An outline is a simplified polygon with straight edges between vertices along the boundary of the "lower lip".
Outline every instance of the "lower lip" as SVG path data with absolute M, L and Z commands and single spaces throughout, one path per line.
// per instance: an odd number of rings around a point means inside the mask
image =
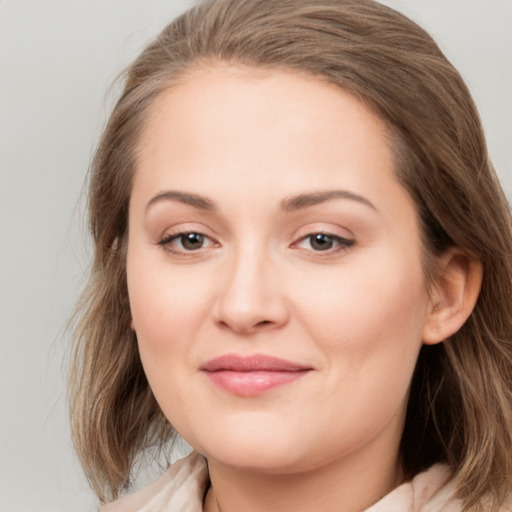
M 296 371 L 245 371 L 245 372 L 221 370 L 222 371 L 204 372 L 211 382 L 218 387 L 233 394 L 245 396 L 254 396 L 278 387 L 295 381 L 307 374 L 310 370 Z

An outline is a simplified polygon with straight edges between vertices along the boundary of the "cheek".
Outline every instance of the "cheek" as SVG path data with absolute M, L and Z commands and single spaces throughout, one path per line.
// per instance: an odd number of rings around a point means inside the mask
M 311 282 L 303 282 L 301 287 L 295 291 L 298 309 L 297 316 L 329 360 L 339 362 L 344 371 L 354 372 L 364 367 L 381 365 L 380 373 L 386 366 L 399 368 L 405 366 L 411 373 L 421 344 L 421 336 L 427 305 L 427 297 L 420 260 L 414 253 L 409 257 L 392 252 L 387 255 L 381 254 L 368 255 L 367 259 L 360 258 L 361 264 L 342 266 L 327 279 L 311 278 Z
M 128 289 L 133 326 L 139 338 L 139 342 L 150 347 L 155 351 L 162 351 L 168 349 L 170 345 L 179 346 L 185 331 L 191 331 L 198 327 L 198 322 L 206 303 L 206 298 L 203 289 L 196 280 L 184 280 L 179 270 L 172 272 L 165 268 L 151 271 L 156 265 L 146 265 L 142 262 L 132 265 L 128 259 Z
M 336 280 L 327 281 L 321 292 L 317 287 L 306 284 L 305 288 L 316 291 L 312 294 L 303 295 L 298 315 L 309 334 L 323 354 L 328 376 L 327 386 L 331 402 L 350 405 L 346 408 L 351 411 L 349 419 L 344 414 L 334 410 L 330 412 L 332 425 L 340 425 L 340 416 L 351 425 L 355 444 L 357 436 L 365 437 L 364 432 L 370 437 L 377 430 L 395 418 L 398 425 L 405 411 L 410 383 L 422 343 L 421 335 L 426 309 L 426 296 L 421 266 L 412 264 L 406 271 L 407 260 L 401 266 L 398 258 L 393 266 L 388 262 L 373 260 L 373 266 L 354 267 L 347 273 L 340 272 Z M 335 428 L 334 436 L 340 434 Z
M 154 395 L 167 418 L 176 429 L 180 427 L 179 420 L 192 405 L 187 388 L 182 382 L 190 382 L 194 376 L 194 368 L 189 365 L 193 345 L 189 341 L 196 337 L 201 321 L 202 302 L 197 287 L 181 282 L 178 271 L 171 275 L 164 275 L 149 271 L 149 267 L 139 263 L 132 267 L 128 266 L 128 288 L 133 321 L 133 327 L 136 333 L 140 356 L 145 373 Z M 175 418 L 175 411 L 180 411 L 179 417 Z
M 142 363 L 147 377 L 155 396 L 162 406 L 168 398 L 170 388 L 178 390 L 178 383 L 189 378 L 190 369 L 182 363 L 190 357 L 191 344 L 190 340 L 197 336 L 197 331 L 200 327 L 205 301 L 202 290 L 192 281 L 183 280 L 181 271 L 171 272 L 164 266 L 147 263 L 134 252 L 128 259 L 127 266 L 128 288 L 133 327 L 136 333 Z M 180 400 L 176 393 L 172 393 L 173 399 Z

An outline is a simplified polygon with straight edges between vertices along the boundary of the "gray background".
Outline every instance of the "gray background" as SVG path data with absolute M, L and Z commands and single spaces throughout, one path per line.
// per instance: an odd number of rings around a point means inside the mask
M 0 298 L 1 302 L 0 337 L 0 512 L 85 512 L 95 510 L 96 504 L 74 456 L 70 440 L 65 399 L 65 358 L 69 338 L 63 329 L 81 284 L 88 261 L 82 218 L 81 188 L 91 155 L 116 91 L 105 94 L 116 75 L 165 23 L 192 3 L 184 0 L 0 0 L 0 113 L 1 117 L 0 190 Z M 387 0 L 388 5 L 395 6 L 429 29 L 466 79 L 480 109 L 493 159 L 508 195 L 512 198 L 512 0 Z

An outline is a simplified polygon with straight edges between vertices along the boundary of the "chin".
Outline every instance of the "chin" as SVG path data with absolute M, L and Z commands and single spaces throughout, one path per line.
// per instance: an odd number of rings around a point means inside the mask
M 278 473 L 287 473 L 301 465 L 301 454 L 297 447 L 304 446 L 304 442 L 299 442 L 300 433 L 283 425 L 276 429 L 275 422 L 259 420 L 265 422 L 258 427 L 257 418 L 253 418 L 253 420 L 233 422 L 228 425 L 224 422 L 220 425 L 211 424 L 208 433 L 202 432 L 196 439 L 188 438 L 188 442 L 209 460 L 214 460 L 218 463 L 231 468 Z
M 229 448 L 224 447 L 220 449 L 213 448 L 212 450 L 198 450 L 209 460 L 213 460 L 222 465 L 233 469 L 265 473 L 282 474 L 295 472 L 302 465 L 300 460 L 290 455 L 294 453 L 287 450 L 277 449 L 276 446 L 264 445 L 258 442 L 253 442 L 251 446 L 235 443 Z

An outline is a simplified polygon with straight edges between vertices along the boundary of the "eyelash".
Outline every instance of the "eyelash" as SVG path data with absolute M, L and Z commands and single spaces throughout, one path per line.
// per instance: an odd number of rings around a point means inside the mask
M 314 237 L 323 237 L 334 244 L 337 246 L 333 248 L 332 247 L 322 250 L 312 250 L 315 254 L 328 256 L 331 255 L 346 251 L 355 245 L 355 240 L 345 238 L 331 233 L 325 232 L 314 232 L 316 233 L 311 233 L 303 237 L 297 242 L 294 243 L 293 246 L 297 246 L 305 241 L 310 240 L 310 245 L 312 244 Z
M 161 239 L 158 243 L 163 249 L 173 254 L 180 255 L 191 255 L 196 252 L 204 248 L 203 246 L 196 249 L 188 250 L 183 247 L 183 240 L 185 236 L 190 235 L 196 235 L 200 237 L 204 240 L 211 240 L 211 238 L 204 234 L 200 232 L 196 231 L 180 231 L 182 232 L 173 233 L 168 235 Z M 172 242 L 181 239 L 181 244 L 183 248 L 178 250 L 172 247 Z M 211 243 L 214 245 L 214 242 Z
M 325 257 L 334 255 L 348 250 L 356 244 L 355 240 L 349 239 L 327 232 L 314 232 L 302 237 L 291 245 L 291 247 L 314 253 L 320 257 Z M 163 249 L 173 254 L 181 256 L 192 256 L 201 250 L 216 244 L 209 236 L 197 231 L 182 231 L 170 234 L 161 239 L 158 243 Z M 187 249 L 183 247 L 184 237 L 194 235 L 201 238 L 202 241 L 209 240 L 210 244 L 206 247 L 203 245 L 195 249 Z M 324 237 L 324 242 L 331 243 L 336 247 L 329 247 L 323 250 L 317 250 L 300 247 L 303 242 L 310 240 L 310 248 L 312 245 L 314 237 Z M 175 249 L 171 243 L 181 239 L 182 249 Z

